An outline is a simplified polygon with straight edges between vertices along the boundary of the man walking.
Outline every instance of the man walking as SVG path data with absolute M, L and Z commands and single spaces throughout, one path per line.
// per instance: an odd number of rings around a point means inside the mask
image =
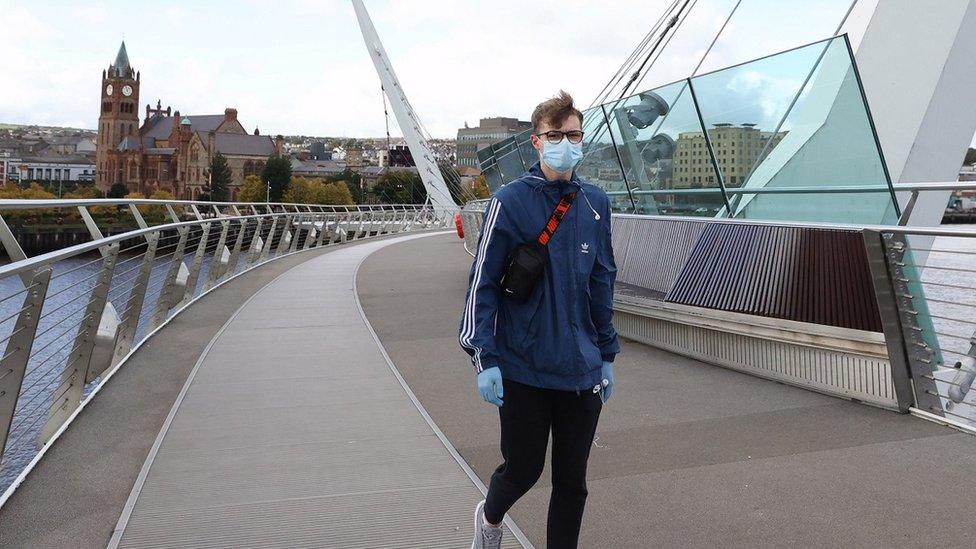
M 503 518 L 513 504 L 533 486 L 543 471 L 550 432 L 552 436 L 552 489 L 548 513 L 547 542 L 550 549 L 576 548 L 587 492 L 585 478 L 588 457 L 602 406 L 610 398 L 614 385 L 612 361 L 619 350 L 618 336 L 612 325 L 612 297 L 616 271 L 611 244 L 610 203 L 604 191 L 581 180 L 573 170 L 582 156 L 582 115 L 568 94 L 564 92 L 538 105 L 531 116 L 535 134 L 530 138 L 541 159 L 519 178 L 499 188 L 488 203 L 477 251 L 470 273 L 468 294 L 459 329 L 459 342 L 473 360 L 480 397 L 499 408 L 502 462 L 492 475 L 487 498 L 476 506 L 474 548 L 500 548 Z

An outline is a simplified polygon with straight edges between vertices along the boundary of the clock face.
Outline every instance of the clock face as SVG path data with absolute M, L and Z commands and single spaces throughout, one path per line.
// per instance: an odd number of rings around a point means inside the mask
M 126 85 L 122 88 L 122 92 L 125 97 L 131 96 L 131 95 L 133 91 L 131 86 L 127 85 Z
M 112 84 L 108 84 L 106 88 L 106 94 L 110 96 L 113 94 L 114 88 Z

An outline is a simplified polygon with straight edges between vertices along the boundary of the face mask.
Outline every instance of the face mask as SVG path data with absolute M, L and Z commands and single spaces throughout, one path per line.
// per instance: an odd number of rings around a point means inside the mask
M 553 170 L 560 173 L 564 173 L 572 170 L 581 159 L 583 155 L 582 150 L 582 143 L 574 144 L 570 143 L 569 139 L 565 137 L 558 143 L 554 144 L 545 141 L 542 157 L 543 162 Z

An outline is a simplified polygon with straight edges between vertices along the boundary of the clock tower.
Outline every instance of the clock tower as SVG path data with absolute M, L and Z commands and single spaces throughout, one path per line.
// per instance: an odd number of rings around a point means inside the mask
M 138 138 L 139 124 L 138 110 L 140 75 L 130 66 L 124 42 L 122 43 L 115 60 L 102 75 L 100 96 L 101 101 L 96 152 L 96 184 L 99 189 L 108 190 L 114 183 L 126 181 L 123 160 L 120 156 L 113 153 L 121 141 L 128 136 Z

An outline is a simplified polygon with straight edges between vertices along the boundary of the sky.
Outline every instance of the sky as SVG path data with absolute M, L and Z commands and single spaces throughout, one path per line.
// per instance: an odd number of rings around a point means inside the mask
M 216 114 L 234 106 L 248 131 L 258 126 L 264 134 L 373 137 L 385 135 L 382 92 L 349 0 L 253 0 L 193 2 L 159 1 L 148 4 L 120 1 L 0 0 L 0 17 L 4 21 L 3 56 L 5 83 L 0 88 L 0 122 L 96 128 L 101 74 L 113 60 L 124 38 L 132 66 L 141 72 L 140 114 L 158 99 L 184 114 Z M 589 105 L 672 0 L 614 0 L 610 2 L 571 0 L 366 0 L 366 5 L 411 104 L 433 137 L 452 138 L 463 124 L 477 125 L 479 117 L 514 116 L 527 120 L 536 104 L 564 88 L 583 106 Z M 645 89 L 686 77 L 701 60 L 699 73 L 830 36 L 850 4 L 850 0 L 808 0 L 816 9 L 801 19 L 781 0 L 744 0 L 704 61 L 702 56 L 736 2 L 732 0 L 697 0 L 696 6 L 638 89 Z M 399 134 L 391 114 L 392 134 Z

